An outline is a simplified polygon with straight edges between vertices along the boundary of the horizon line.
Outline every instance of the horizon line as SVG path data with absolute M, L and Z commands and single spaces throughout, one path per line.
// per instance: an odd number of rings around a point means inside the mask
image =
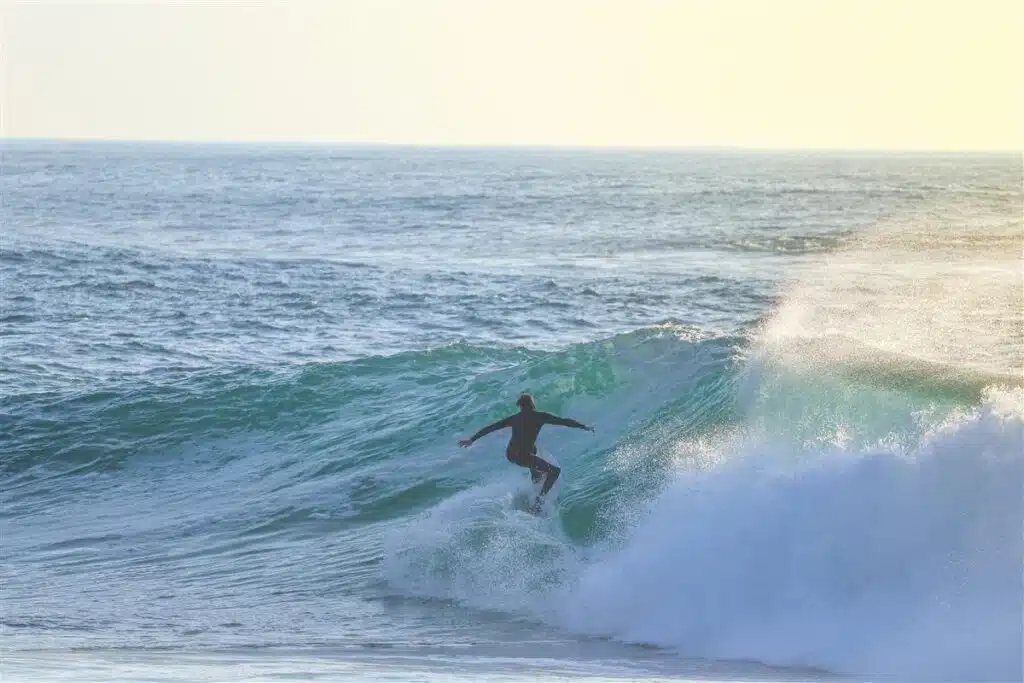
M 714 152 L 765 153 L 857 153 L 880 154 L 979 154 L 1024 155 L 1024 148 L 937 148 L 917 147 L 895 148 L 869 147 L 784 147 L 708 144 L 627 144 L 612 143 L 592 145 L 585 144 L 519 143 L 448 143 L 359 141 L 275 138 L 264 139 L 162 138 L 53 137 L 15 136 L 0 135 L 0 144 L 29 144 L 33 143 L 195 145 L 250 146 L 254 145 L 356 148 L 405 148 L 429 150 L 560 151 Z

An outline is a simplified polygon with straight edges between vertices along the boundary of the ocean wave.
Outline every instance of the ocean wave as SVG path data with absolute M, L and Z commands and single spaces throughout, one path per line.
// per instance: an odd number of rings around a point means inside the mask
M 447 433 L 506 412 L 520 391 L 533 391 L 553 409 L 561 409 L 569 402 L 611 395 L 619 383 L 638 383 L 637 376 L 679 359 L 696 347 L 689 340 L 694 332 L 670 323 L 556 351 L 541 351 L 512 346 L 485 346 L 455 343 L 429 349 L 334 363 L 297 364 L 270 369 L 244 367 L 225 371 L 165 370 L 113 378 L 97 386 L 71 391 L 25 392 L 0 398 L 4 421 L 2 469 L 10 474 L 41 466 L 93 464 L 97 469 L 118 468 L 131 460 L 172 451 L 174 446 L 248 434 L 261 434 L 273 439 L 293 440 L 324 435 L 331 429 L 331 440 L 348 441 L 356 453 L 366 449 L 375 434 L 389 434 L 395 429 L 418 430 L 428 438 L 438 438 L 439 427 Z M 728 357 L 741 339 L 710 339 L 703 342 L 719 358 Z M 396 447 L 388 442 L 369 449 L 374 456 Z M 398 454 L 410 454 L 410 443 L 398 447 Z M 322 457 L 313 444 L 311 457 Z
M 870 365 L 858 371 L 768 362 L 763 347 L 671 322 L 553 351 L 462 343 L 336 363 L 132 376 L 89 390 L 8 396 L 2 402 L 5 542 L 14 556 L 36 558 L 70 577 L 97 583 L 129 571 L 137 584 L 173 594 L 263 596 L 271 603 L 295 595 L 357 595 L 442 600 L 581 633 L 668 647 L 699 658 L 739 658 L 844 672 L 985 678 L 1019 674 L 1019 569 L 1024 398 L 1019 387 L 979 388 L 971 381 L 926 380 L 932 366 L 918 368 L 919 382 Z M 503 460 L 503 439 L 494 437 L 462 453 L 455 440 L 510 412 L 521 391 L 533 391 L 543 408 L 596 425 L 597 433 L 546 429 L 540 447 L 563 467 L 557 506 L 541 519 L 517 511 L 511 503 L 527 480 Z M 11 617 L 28 623 L 38 618 L 14 587 Z M 964 638 L 965 624 L 985 624 L 978 637 Z M 933 643 L 954 643 L 936 657 Z

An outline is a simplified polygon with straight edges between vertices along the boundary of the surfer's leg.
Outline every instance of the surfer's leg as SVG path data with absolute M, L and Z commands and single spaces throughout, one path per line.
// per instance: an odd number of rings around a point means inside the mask
M 560 474 L 560 468 L 546 461 L 535 455 L 532 455 L 527 458 L 528 465 L 531 469 L 531 473 L 536 471 L 545 475 L 545 481 L 539 495 L 541 497 L 545 496 L 554 485 Z
M 531 480 L 535 483 L 539 482 L 542 476 L 545 478 L 539 497 L 546 495 L 553 486 L 560 473 L 560 468 L 544 460 L 536 455 L 536 449 L 528 455 L 524 456 L 512 449 L 507 452 L 507 459 L 514 464 L 529 469 L 531 474 Z
M 542 480 L 543 473 L 532 465 L 531 455 L 523 456 L 516 449 L 509 448 L 506 455 L 509 462 L 518 466 L 528 469 L 530 473 L 531 481 L 535 484 Z
M 544 472 L 538 469 L 528 462 L 519 459 L 515 460 L 511 460 L 512 463 L 525 468 L 529 469 L 531 481 L 534 484 L 541 482 L 544 477 Z

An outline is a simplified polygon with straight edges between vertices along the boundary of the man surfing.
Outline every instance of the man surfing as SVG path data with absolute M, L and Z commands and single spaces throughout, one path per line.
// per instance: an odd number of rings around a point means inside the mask
M 543 498 L 551 489 L 560 475 L 560 468 L 537 456 L 536 440 L 543 425 L 551 424 L 593 431 L 593 429 L 575 420 L 556 416 L 546 412 L 537 411 L 534 399 L 530 394 L 522 394 L 516 402 L 521 412 L 509 416 L 483 428 L 468 439 L 460 440 L 459 445 L 464 448 L 469 447 L 478 439 L 494 431 L 508 427 L 512 427 L 512 434 L 507 447 L 506 456 L 511 463 L 530 469 L 532 482 L 537 483 L 545 475 L 544 484 L 534 504 L 538 509 Z

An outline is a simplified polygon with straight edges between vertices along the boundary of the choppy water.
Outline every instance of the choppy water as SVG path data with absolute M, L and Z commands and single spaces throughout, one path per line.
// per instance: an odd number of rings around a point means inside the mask
M 213 678 L 328 677 L 383 680 L 615 678 L 814 679 L 836 675 L 1008 680 L 1021 677 L 1024 436 L 1020 156 L 716 154 L 27 143 L 4 143 L 0 181 L 0 507 L 3 554 L 2 643 L 4 678 Z M 533 391 L 542 408 L 596 424 L 596 434 L 546 427 L 540 446 L 564 468 L 557 507 L 549 518 L 526 516 L 508 502 L 525 478 L 505 462 L 500 433 L 463 452 L 454 442 L 508 412 L 521 391 Z

